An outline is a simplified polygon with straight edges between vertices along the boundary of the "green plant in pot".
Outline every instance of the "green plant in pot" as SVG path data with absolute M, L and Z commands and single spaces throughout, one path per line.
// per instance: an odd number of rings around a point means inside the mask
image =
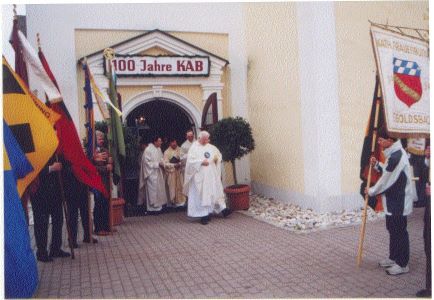
M 234 185 L 228 186 L 225 190 L 229 200 L 229 205 L 232 210 L 245 210 L 249 208 L 249 198 L 250 186 L 243 184 L 238 184 L 235 161 L 241 158 L 255 149 L 255 142 L 253 138 L 251 127 L 247 121 L 240 117 L 230 117 L 222 119 L 212 126 L 210 130 L 211 138 L 211 143 L 215 145 L 221 152 L 223 157 L 223 161 L 227 162 L 231 162 L 233 171 Z

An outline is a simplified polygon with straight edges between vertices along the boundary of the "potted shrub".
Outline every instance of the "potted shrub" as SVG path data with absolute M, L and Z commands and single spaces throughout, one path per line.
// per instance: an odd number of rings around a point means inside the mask
M 238 184 L 236 173 L 236 167 L 235 163 L 236 159 L 239 159 L 254 150 L 255 146 L 255 142 L 252 135 L 251 127 L 247 121 L 240 117 L 231 117 L 222 119 L 212 126 L 211 130 L 211 143 L 215 145 L 221 152 L 223 157 L 223 161 L 227 162 L 231 162 L 233 172 L 234 184 L 224 189 L 229 201 L 229 205 L 232 210 L 247 210 L 249 207 L 249 198 L 250 186 L 243 184 Z

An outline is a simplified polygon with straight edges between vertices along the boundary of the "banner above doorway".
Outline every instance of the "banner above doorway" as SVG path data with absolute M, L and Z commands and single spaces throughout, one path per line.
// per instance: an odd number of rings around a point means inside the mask
M 113 64 L 117 76 L 122 77 L 150 77 L 177 76 L 181 77 L 202 76 L 206 77 L 209 76 L 210 70 L 210 58 L 207 56 L 182 56 L 178 55 L 170 56 L 131 55 L 117 55 L 113 60 Z M 105 72 L 107 72 L 107 67 L 105 63 Z

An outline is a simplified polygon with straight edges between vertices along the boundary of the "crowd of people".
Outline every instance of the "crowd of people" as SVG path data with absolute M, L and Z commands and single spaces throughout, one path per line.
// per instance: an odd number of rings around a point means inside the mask
M 152 138 L 152 142 L 148 144 L 142 144 L 142 151 L 140 161 L 139 191 L 137 204 L 146 206 L 147 214 L 159 214 L 167 207 L 187 207 L 187 216 L 200 219 L 200 223 L 206 225 L 210 220 L 213 213 L 220 213 L 226 218 L 231 212 L 226 206 L 221 177 L 221 168 L 222 156 L 219 150 L 209 143 L 209 132 L 201 131 L 196 142 L 193 131 L 189 130 L 186 134 L 186 141 L 179 148 L 176 139 L 170 139 L 169 147 L 163 153 L 161 149 L 162 138 L 157 135 Z M 84 243 L 98 243 L 92 235 L 105 236 L 111 234 L 111 228 L 109 222 L 109 199 L 105 198 L 100 192 L 93 190 L 94 197 L 93 224 L 89 212 L 89 191 L 87 186 L 82 183 L 74 176 L 69 163 L 60 156 L 54 155 L 41 172 L 38 179 L 34 194 L 30 197 L 33 214 L 34 226 L 34 233 L 37 247 L 36 256 L 39 261 L 49 262 L 58 257 L 70 257 L 70 253 L 61 249 L 64 211 L 62 201 L 67 204 L 65 214 L 72 248 L 79 248 L 77 237 L 79 214 L 82 223 Z M 96 149 L 92 160 L 102 179 L 107 190 L 110 191 L 110 174 L 113 169 L 113 163 L 105 143 L 105 136 L 103 132 L 96 130 Z M 48 252 L 48 225 L 51 216 L 51 243 Z
M 197 219 L 204 225 L 209 223 L 213 214 L 227 217 L 232 211 L 226 207 L 225 197 L 221 180 L 222 155 L 218 149 L 210 143 L 210 133 L 201 130 L 196 141 L 192 130 L 186 132 L 186 141 L 179 147 L 175 139 L 169 139 L 169 147 L 162 153 L 162 138 L 156 134 L 149 144 L 143 143 L 139 159 L 140 169 L 137 205 L 146 207 L 147 215 L 160 214 L 166 207 L 187 208 L 187 216 Z M 410 253 L 409 238 L 407 228 L 407 217 L 415 207 L 425 206 L 424 227 L 423 235 L 427 262 L 426 275 L 426 288 L 419 292 L 418 296 L 431 296 L 430 186 L 429 169 L 430 151 L 429 140 L 412 140 L 404 141 L 391 137 L 383 127 L 378 132 L 378 143 L 383 152 L 385 159 L 384 164 L 371 156 L 371 165 L 381 173 L 379 180 L 364 191 L 371 197 L 381 195 L 384 211 L 386 215 L 386 228 L 389 233 L 389 256 L 378 263 L 390 275 L 397 275 L 409 272 L 408 264 Z M 34 220 L 34 230 L 37 248 L 36 256 L 39 261 L 49 262 L 58 257 L 67 257 L 71 254 L 61 249 L 63 219 L 62 200 L 68 204 L 67 222 L 70 228 L 70 234 L 73 248 L 78 248 L 77 238 L 78 214 L 80 214 L 84 233 L 83 243 L 97 243 L 92 234 L 92 227 L 96 235 L 104 236 L 110 234 L 109 215 L 109 201 L 101 193 L 94 191 L 95 203 L 92 226 L 88 206 L 88 188 L 76 179 L 68 162 L 54 156 L 39 175 L 38 186 L 31 198 Z M 110 174 L 112 170 L 112 160 L 107 149 L 104 145 L 104 132 L 96 131 L 96 150 L 92 160 L 109 191 L 110 187 Z M 50 215 L 52 223 L 52 237 L 49 253 L 47 249 L 48 224 Z M 418 175 L 416 186 L 412 182 L 414 175 Z M 58 180 L 61 173 L 63 180 Z M 58 196 L 64 194 L 64 199 Z
M 160 214 L 165 207 L 187 207 L 187 216 L 200 219 L 200 223 L 205 225 L 209 222 L 213 213 L 217 214 L 221 213 L 226 218 L 231 212 L 226 206 L 221 177 L 221 168 L 222 156 L 219 150 L 209 143 L 209 133 L 205 131 L 199 132 L 198 141 L 194 141 L 194 132 L 190 130 L 186 134 L 186 140 L 179 148 L 176 139 L 169 139 L 169 147 L 163 152 L 161 148 L 162 144 L 162 138 L 156 134 L 152 139 L 150 144 L 146 145 L 140 160 L 140 167 L 138 205 L 146 205 L 147 214 Z
M 80 215 L 83 231 L 83 243 L 97 243 L 97 239 L 93 238 L 93 229 L 96 235 L 109 235 L 108 213 L 109 201 L 99 191 L 93 191 L 95 202 L 93 214 L 93 226 L 90 222 L 91 218 L 89 211 L 89 198 L 88 187 L 79 181 L 73 173 L 70 163 L 62 158 L 62 156 L 54 155 L 42 170 L 33 188 L 35 192 L 30 196 L 34 225 L 34 233 L 37 249 L 36 254 L 37 260 L 44 262 L 50 262 L 57 257 L 68 257 L 72 254 L 61 249 L 62 241 L 63 222 L 64 214 L 67 220 L 69 238 L 73 248 L 80 248 L 77 241 L 78 217 Z M 109 174 L 112 169 L 112 163 L 107 150 L 104 146 L 104 132 L 96 131 L 96 151 L 92 160 L 102 178 L 107 190 L 109 190 Z M 48 225 L 51 216 L 51 238 L 50 251 L 47 250 L 48 240 Z

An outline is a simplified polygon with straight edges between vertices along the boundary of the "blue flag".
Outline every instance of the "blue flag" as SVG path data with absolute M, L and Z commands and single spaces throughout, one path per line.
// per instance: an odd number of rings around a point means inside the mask
M 84 106 L 86 110 L 86 122 L 85 126 L 87 130 L 87 144 L 86 149 L 88 159 L 93 159 L 93 154 L 95 147 L 95 126 L 93 108 L 92 90 L 91 88 L 89 72 L 87 64 L 83 64 L 83 68 L 85 76 L 85 84 L 84 89 L 86 102 Z
M 30 298 L 34 293 L 38 284 L 38 275 L 36 259 L 31 248 L 29 233 L 22 205 L 17 190 L 17 179 L 25 177 L 33 169 L 5 121 L 3 119 L 4 152 L 4 222 L 5 227 L 4 231 L 5 251 L 5 298 Z

